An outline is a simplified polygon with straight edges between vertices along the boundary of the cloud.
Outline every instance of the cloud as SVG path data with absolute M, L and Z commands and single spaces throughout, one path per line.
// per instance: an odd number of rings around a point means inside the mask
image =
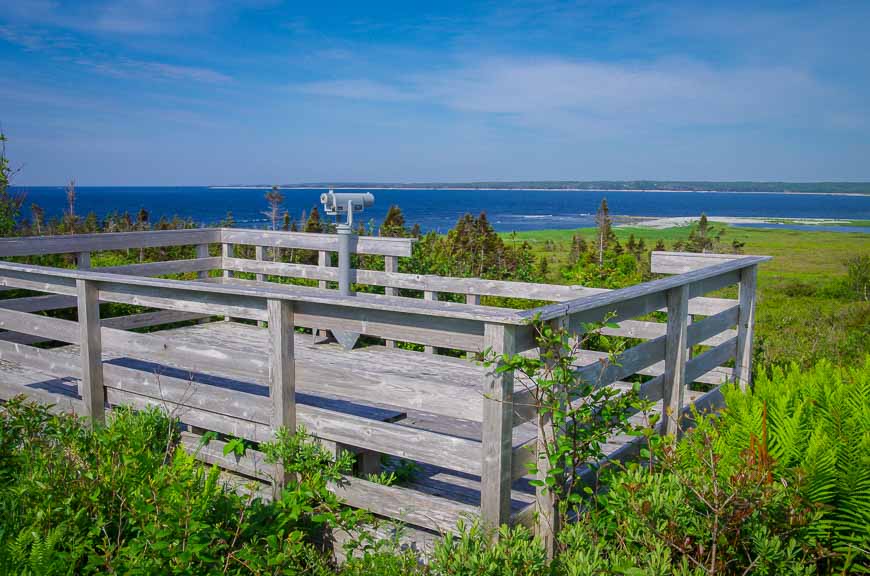
M 72 62 L 101 74 L 117 78 L 132 79 L 151 79 L 173 81 L 189 81 L 213 84 L 231 82 L 231 77 L 225 74 L 208 68 L 170 64 L 162 62 L 140 60 L 127 58 L 94 60 L 86 58 L 76 58 Z
M 575 60 L 557 57 L 537 58 L 484 58 L 445 70 L 411 75 L 392 82 L 358 78 L 301 84 L 294 87 L 298 91 L 314 95 L 390 103 L 408 101 L 423 102 L 457 112 L 492 115 L 532 126 L 571 129 L 579 125 L 630 129 L 656 127 L 741 126 L 799 120 L 820 121 L 843 127 L 842 118 L 866 116 L 866 109 L 855 109 L 844 95 L 804 70 L 782 66 L 750 66 L 716 67 L 691 60 L 662 60 L 650 63 L 621 63 Z
M 291 90 L 310 95 L 336 97 L 349 99 L 388 102 L 400 102 L 418 99 L 421 95 L 396 86 L 367 79 L 345 79 L 347 80 L 326 81 L 295 84 L 290 86 Z

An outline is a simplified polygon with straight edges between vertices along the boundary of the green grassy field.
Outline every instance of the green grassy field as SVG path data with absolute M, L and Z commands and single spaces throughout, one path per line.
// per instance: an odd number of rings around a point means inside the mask
M 723 244 L 728 245 L 735 239 L 745 244 L 743 253 L 769 255 L 774 258 L 761 266 L 759 273 L 759 296 L 757 328 L 757 360 L 767 363 L 795 361 L 806 366 L 824 356 L 836 362 L 853 363 L 870 352 L 870 303 L 860 301 L 846 289 L 846 259 L 858 255 L 870 255 L 870 234 L 729 227 L 717 224 L 716 228 L 724 229 Z M 577 233 L 590 243 L 594 237 L 594 228 L 574 230 L 546 230 L 504 235 L 507 241 L 528 242 L 537 257 L 545 256 L 549 261 L 549 282 L 562 283 L 558 269 L 569 262 L 572 237 Z M 643 239 L 650 250 L 661 238 L 670 250 L 675 241 L 686 239 L 691 227 L 677 227 L 668 229 L 630 228 L 614 228 L 623 245 L 631 233 L 638 239 Z

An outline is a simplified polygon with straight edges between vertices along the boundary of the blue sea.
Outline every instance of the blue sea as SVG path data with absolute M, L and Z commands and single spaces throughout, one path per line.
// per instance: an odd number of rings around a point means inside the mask
M 594 225 L 594 215 L 602 199 L 606 197 L 612 215 L 662 217 L 698 216 L 703 212 L 715 216 L 870 220 L 870 196 L 842 196 L 818 194 L 773 194 L 769 193 L 600 191 L 378 189 L 369 191 L 375 195 L 376 203 L 361 216 L 364 222 L 380 223 L 390 205 L 398 204 L 404 212 L 408 226 L 419 223 L 423 230 L 447 231 L 464 214 L 485 212 L 496 230 L 504 232 L 549 229 L 572 229 Z M 94 212 L 100 217 L 115 211 L 128 211 L 134 216 L 142 207 L 149 212 L 151 220 L 178 215 L 204 225 L 216 224 L 231 212 L 238 227 L 263 228 L 268 220 L 262 213 L 267 207 L 264 197 L 267 189 L 190 187 L 77 187 L 76 192 L 76 212 L 81 215 Z M 66 200 L 64 187 L 19 187 L 15 189 L 26 193 L 25 215 L 29 216 L 31 203 L 41 205 L 48 215 L 60 215 L 65 207 Z M 320 189 L 282 189 L 285 198 L 283 206 L 296 220 L 319 204 Z M 755 226 L 857 232 L 870 232 L 870 227 L 852 227 L 832 225 L 769 224 Z

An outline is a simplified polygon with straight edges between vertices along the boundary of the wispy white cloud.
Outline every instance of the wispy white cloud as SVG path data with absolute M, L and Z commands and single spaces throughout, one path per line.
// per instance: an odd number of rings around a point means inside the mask
M 134 79 L 151 79 L 173 81 L 189 81 L 207 83 L 225 83 L 231 80 L 230 76 L 214 70 L 201 67 L 171 64 L 155 61 L 149 61 L 126 58 L 93 60 L 88 58 L 77 58 L 72 61 L 76 64 L 101 74 L 117 78 Z
M 580 125 L 630 129 L 669 126 L 673 128 L 697 126 L 738 126 L 773 123 L 812 115 L 825 122 L 823 101 L 833 109 L 847 104 L 837 90 L 801 69 L 779 66 L 752 66 L 716 67 L 689 60 L 663 60 L 645 64 L 586 61 L 551 57 L 547 58 L 490 58 L 477 60 L 445 70 L 411 75 L 392 82 L 358 78 L 301 84 L 293 87 L 299 92 L 339 98 L 387 102 L 418 101 L 460 112 L 494 115 L 527 125 L 570 130 Z M 867 110 L 851 109 L 847 117 L 856 118 L 865 114 Z M 836 116 L 841 119 L 847 116 L 841 107 Z M 834 123 L 832 114 L 830 124 L 842 127 L 842 120 Z

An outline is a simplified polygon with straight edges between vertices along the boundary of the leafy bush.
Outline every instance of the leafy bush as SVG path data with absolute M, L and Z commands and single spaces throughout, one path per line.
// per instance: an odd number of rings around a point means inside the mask
M 812 525 L 812 533 L 824 547 L 843 557 L 845 562 L 870 550 L 870 355 L 862 365 L 852 368 L 838 368 L 824 360 L 808 371 L 793 365 L 785 369 L 775 368 L 768 372 L 760 370 L 752 393 L 746 394 L 732 388 L 726 389 L 725 395 L 728 408 L 720 422 L 722 453 L 732 455 L 761 440 L 769 451 L 777 479 L 800 486 L 801 495 L 821 509 L 821 517 Z
M 323 554 L 325 528 L 339 525 L 350 529 L 365 515 L 343 507 L 326 483 L 340 474 L 347 462 L 333 462 L 318 446 L 306 440 L 303 433 L 280 433 L 277 440 L 263 449 L 274 460 L 280 461 L 295 478 L 272 504 L 257 498 L 253 490 L 236 490 L 223 483 L 218 468 L 204 466 L 180 448 L 176 450 L 176 424 L 156 409 L 137 413 L 124 409 L 115 410 L 108 425 L 91 432 L 84 422 L 68 416 L 52 416 L 47 409 L 15 399 L 0 408 L 0 573 L 35 574 L 91 574 L 104 572 L 166 574 L 332 573 L 327 554 Z

